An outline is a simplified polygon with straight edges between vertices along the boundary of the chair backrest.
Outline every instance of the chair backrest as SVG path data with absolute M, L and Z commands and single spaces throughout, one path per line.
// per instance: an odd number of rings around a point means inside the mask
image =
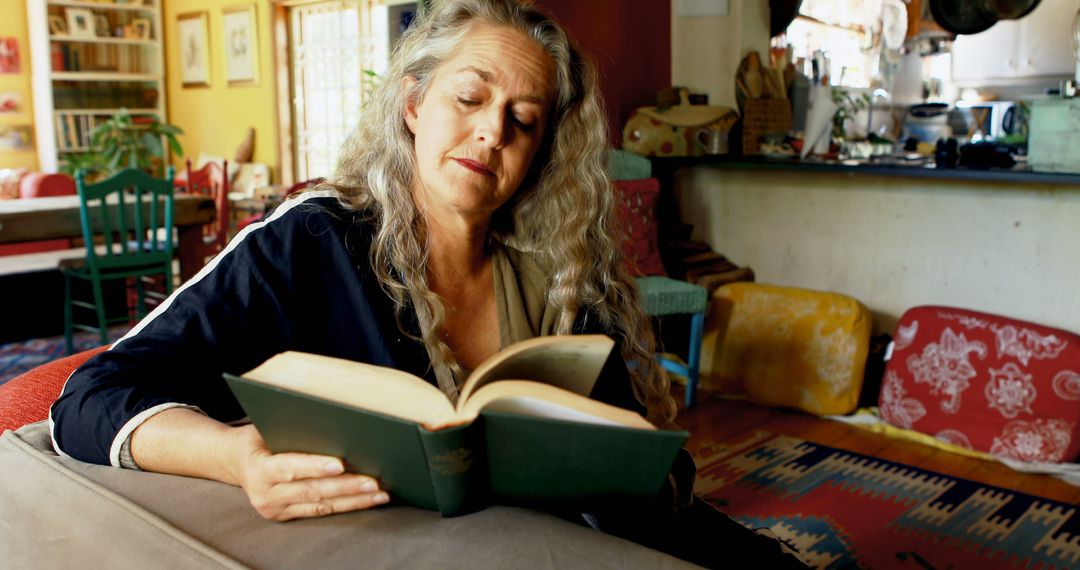
M 220 252 L 227 243 L 230 216 L 228 195 L 229 191 L 228 170 L 228 161 L 224 160 L 221 164 L 213 161 L 208 162 L 197 170 L 192 170 L 191 159 L 186 159 L 186 166 L 187 175 L 186 188 L 187 193 L 196 194 L 211 195 L 214 199 L 217 212 L 215 219 L 204 226 L 204 235 L 209 243 L 212 251 L 206 252 L 212 254 Z
M 325 177 L 319 177 L 295 183 L 282 193 L 282 198 L 287 198 L 298 192 L 318 185 L 322 183 L 326 180 Z
M 174 204 L 173 185 L 173 168 L 169 166 L 166 179 L 154 178 L 144 171 L 132 168 L 121 170 L 106 180 L 93 184 L 86 184 L 82 170 L 76 172 L 76 184 L 80 201 L 80 215 L 83 237 L 87 250 L 87 265 L 93 271 L 116 269 L 161 263 L 171 268 L 173 253 Z M 96 250 L 94 238 L 102 235 L 104 251 Z
M 45 173 L 35 172 L 27 175 L 20 182 L 20 198 L 25 199 L 41 197 L 71 195 L 76 195 L 76 188 L 74 180 L 68 175 L 60 173 Z

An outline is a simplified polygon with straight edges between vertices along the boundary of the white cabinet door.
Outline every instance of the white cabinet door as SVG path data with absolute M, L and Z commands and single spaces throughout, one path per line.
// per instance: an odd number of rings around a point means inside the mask
M 1035 10 L 1020 20 L 1001 20 L 988 30 L 979 34 L 958 36 L 953 45 L 953 80 L 961 84 L 969 84 L 1013 79 L 1058 76 L 1067 77 L 1073 75 L 1076 66 L 1072 36 L 1073 27 L 1080 0 L 1042 0 Z
M 953 79 L 958 82 L 968 82 L 989 79 L 1002 79 L 1015 77 L 1017 72 L 1016 50 L 1020 31 L 1019 22 L 1014 20 L 998 22 L 989 29 L 979 34 L 958 36 L 953 44 L 952 59 Z
M 1080 8 L 1080 0 L 1042 0 L 1035 10 L 1020 21 L 1020 30 L 1018 36 L 1017 60 L 1019 76 L 1073 76 L 1076 67 L 1072 34 L 1076 13 Z

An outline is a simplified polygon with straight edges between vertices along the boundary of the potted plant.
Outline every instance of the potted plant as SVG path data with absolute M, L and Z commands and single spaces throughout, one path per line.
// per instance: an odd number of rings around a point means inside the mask
M 162 140 L 167 141 L 169 151 L 179 155 L 183 155 L 183 149 L 176 136 L 184 133 L 180 128 L 160 121 L 156 115 L 141 115 L 134 118 L 126 109 L 122 109 L 93 130 L 91 140 L 92 151 L 68 157 L 61 170 L 72 175 L 80 168 L 84 169 L 92 180 L 124 168 L 137 168 L 145 170 L 156 176 L 161 176 L 168 158 Z
M 854 94 L 845 88 L 834 87 L 831 91 L 831 98 L 837 109 L 832 120 L 833 125 L 831 134 L 833 139 L 838 142 L 845 141 L 847 134 L 847 122 L 851 119 L 860 111 L 869 107 L 871 102 L 871 97 L 867 93 Z
M 75 173 L 81 169 L 84 173 L 85 179 L 89 182 L 95 182 L 103 178 L 108 172 L 108 168 L 103 156 L 96 152 L 92 151 L 66 155 L 59 167 L 59 171 L 73 178 L 75 177 Z

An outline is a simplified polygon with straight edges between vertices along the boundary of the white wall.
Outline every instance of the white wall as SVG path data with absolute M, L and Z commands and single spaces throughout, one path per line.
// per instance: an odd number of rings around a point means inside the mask
M 742 57 L 751 50 L 758 50 L 764 61 L 768 61 L 769 31 L 769 13 L 768 2 L 764 0 L 730 0 L 728 16 L 684 17 L 677 16 L 677 2 L 672 1 L 672 85 L 687 86 L 693 93 L 708 92 L 710 104 L 735 107 L 734 76 Z
M 702 167 L 680 171 L 678 179 L 681 219 L 694 225 L 694 235 L 739 264 L 754 268 L 758 282 L 838 292 L 858 298 L 874 312 L 876 332 L 892 332 L 897 318 L 906 309 L 921 304 L 944 304 L 995 313 L 1080 332 L 1080 185 L 1069 186 L 947 181 L 937 179 L 810 172 L 736 170 Z

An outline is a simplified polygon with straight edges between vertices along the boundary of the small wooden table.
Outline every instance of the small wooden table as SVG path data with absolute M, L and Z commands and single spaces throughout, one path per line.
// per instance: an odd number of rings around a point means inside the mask
M 0 244 L 63 238 L 82 238 L 82 228 L 79 212 L 79 197 L 73 195 L 0 201 Z M 212 196 L 205 195 L 176 194 L 174 198 L 174 222 L 178 231 L 178 240 L 176 254 L 179 260 L 181 282 L 188 280 L 203 266 L 203 225 L 213 220 L 217 214 Z M 91 216 L 96 208 L 91 207 Z

